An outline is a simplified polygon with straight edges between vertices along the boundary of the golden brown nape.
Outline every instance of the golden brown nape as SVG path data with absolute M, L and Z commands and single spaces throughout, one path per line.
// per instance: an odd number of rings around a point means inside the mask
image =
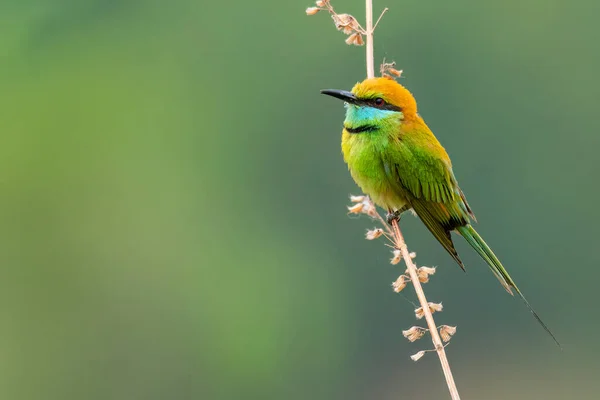
M 359 98 L 374 98 L 381 97 L 388 103 L 397 106 L 401 108 L 405 120 L 410 120 L 416 118 L 417 114 L 417 104 L 412 94 L 408 90 L 393 79 L 388 77 L 377 77 L 364 80 L 353 87 L 352 92 Z

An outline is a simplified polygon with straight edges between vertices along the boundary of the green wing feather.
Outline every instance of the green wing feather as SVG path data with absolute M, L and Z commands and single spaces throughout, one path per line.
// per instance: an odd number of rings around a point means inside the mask
M 428 146 L 421 146 L 415 143 L 399 141 L 391 153 L 391 158 L 383 162 L 390 166 L 385 169 L 389 177 L 396 181 L 399 189 L 405 196 L 413 209 L 428 229 L 464 271 L 464 267 L 453 244 L 450 232 L 459 226 L 467 224 L 472 213 L 459 188 L 452 172 L 449 160 L 445 160 L 439 156 Z M 443 155 L 445 155 L 444 149 L 439 146 Z
M 434 210 L 423 201 L 416 199 L 410 202 L 412 208 L 432 234 L 453 258 L 464 272 L 464 265 L 455 248 L 451 237 L 450 230 L 445 229 L 443 224 L 436 218 Z
M 397 187 L 407 199 L 410 205 L 425 225 L 464 271 L 464 266 L 454 247 L 450 233 L 454 230 L 461 234 L 483 259 L 506 290 L 512 295 L 511 287 L 517 292 L 535 318 L 560 347 L 560 344 L 526 299 L 494 253 L 470 224 L 470 219 L 476 219 L 456 181 L 448 156 L 434 136 L 427 130 L 419 137 L 426 140 L 417 143 L 398 139 L 389 159 L 384 160 L 386 174 L 390 180 L 395 180 Z

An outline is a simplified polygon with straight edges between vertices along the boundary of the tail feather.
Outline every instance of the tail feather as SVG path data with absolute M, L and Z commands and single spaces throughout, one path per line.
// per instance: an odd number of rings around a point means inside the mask
M 494 274 L 506 290 L 512 295 L 512 288 L 518 294 L 538 322 L 553 339 L 562 350 L 562 347 L 554 335 L 532 307 L 517 286 L 501 263 L 493 252 L 481 237 L 469 223 L 467 225 L 456 228 L 457 230 L 475 250 L 486 262 Z
M 443 226 L 432 212 L 432 211 L 428 206 L 426 202 L 416 201 L 416 200 L 411 203 L 412 207 L 424 224 L 439 242 L 458 264 L 463 271 L 465 271 L 464 265 L 461 260 L 453 244 L 451 235 L 449 230 Z

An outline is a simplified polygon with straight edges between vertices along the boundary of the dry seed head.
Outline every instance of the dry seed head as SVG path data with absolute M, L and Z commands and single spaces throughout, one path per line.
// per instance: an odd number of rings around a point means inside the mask
M 348 213 L 355 214 L 366 214 L 374 218 L 377 214 L 376 208 L 367 196 L 351 196 L 351 201 L 357 203 L 348 207 Z M 362 197 L 362 201 L 360 198 Z
M 396 62 L 386 63 L 384 59 L 384 61 L 380 66 L 380 72 L 382 76 L 386 76 L 393 77 L 397 78 L 401 76 L 402 72 L 402 70 L 398 70 L 394 68 Z
M 401 275 L 392 285 L 394 291 L 397 293 L 401 292 L 406 286 L 406 280 L 407 280 L 405 275 Z
M 344 34 L 349 35 L 353 32 L 352 28 L 351 28 L 347 26 L 346 27 L 342 27 L 342 28 L 338 30 L 341 30 Z
M 424 272 L 419 268 L 417 271 L 418 278 L 421 283 L 428 283 L 429 281 L 428 274 Z
M 356 19 L 352 16 L 348 14 L 332 14 L 332 18 L 337 30 L 341 31 L 345 34 L 349 35 L 358 30 L 359 25 Z
M 377 229 L 369 230 L 367 231 L 366 235 L 366 239 L 369 240 L 373 240 L 378 238 L 383 235 L 383 229 L 379 228 L 375 228 Z
M 429 275 L 431 275 L 435 273 L 435 268 L 425 267 L 421 267 L 417 269 L 418 278 L 419 276 L 419 281 L 423 283 L 427 283 L 429 280 Z
M 429 302 L 428 305 L 432 313 L 436 312 L 440 312 L 443 310 L 443 306 L 442 303 L 435 303 Z
M 401 252 L 401 251 L 397 249 L 393 251 L 393 257 L 390 261 L 390 263 L 394 265 L 398 264 L 401 260 L 402 259 Z
M 411 259 L 415 259 L 416 257 L 416 252 L 410 252 L 409 255 Z
M 424 335 L 427 330 L 427 329 L 418 326 L 414 326 L 406 330 L 402 331 L 404 337 L 405 337 L 411 342 L 415 342 L 415 341 L 420 339 Z
M 361 195 L 362 196 L 357 196 L 351 195 L 350 197 L 350 201 L 354 203 L 359 203 L 364 201 L 365 200 L 365 196 Z
M 376 217 L 377 213 L 376 207 L 374 205 L 367 196 L 351 196 L 350 199 L 351 201 L 357 203 L 348 207 L 348 212 L 355 214 L 366 214 L 372 217 Z
M 364 44 L 364 42 L 361 34 L 357 32 L 356 32 L 351 35 L 345 40 L 345 43 L 349 45 L 353 45 L 360 46 Z
M 365 204 L 361 202 L 349 207 L 348 208 L 348 213 L 355 214 L 359 214 L 363 212 L 364 205 Z
M 429 308 L 431 313 L 437 312 L 441 312 L 443 309 L 443 307 L 441 303 L 435 303 L 429 302 L 428 305 Z M 424 315 L 423 307 L 418 307 L 420 308 L 415 309 L 415 314 L 417 319 L 421 319 L 423 318 L 425 314 Z
M 327 0 L 320 0 L 316 1 L 317 8 L 318 7 L 324 7 L 327 2 Z
M 356 33 L 355 45 L 360 46 L 364 45 L 364 43 L 362 35 L 360 33 Z
M 387 69 L 387 73 L 394 76 L 395 77 L 400 77 L 403 71 L 404 70 L 398 70 L 394 68 L 391 67 Z
M 410 356 L 411 359 L 416 362 L 417 361 L 423 357 L 425 353 L 425 351 L 420 351 Z
M 309 16 L 314 15 L 320 11 L 320 8 L 318 7 L 310 7 L 306 9 L 306 14 Z
M 377 215 L 377 211 L 375 206 L 367 199 L 362 203 L 363 205 L 362 213 L 366 214 L 372 217 L 374 217 Z
M 420 308 L 415 309 L 415 315 L 417 319 L 421 319 L 425 316 L 424 315 L 423 307 L 418 307 Z
M 440 335 L 441 337 L 444 342 L 448 342 L 451 338 L 456 332 L 456 328 L 454 325 L 454 327 L 446 325 L 442 325 L 439 330 Z

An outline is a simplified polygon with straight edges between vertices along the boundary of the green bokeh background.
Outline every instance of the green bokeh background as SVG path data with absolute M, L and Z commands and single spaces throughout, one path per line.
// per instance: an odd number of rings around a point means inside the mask
M 389 252 L 382 243 L 365 242 L 362 235 L 372 222 L 346 216 L 347 194 L 358 192 L 342 161 L 339 145 L 343 105 L 317 93 L 322 88 L 349 88 L 364 77 L 364 49 L 347 46 L 326 15 L 304 16 L 308 1 L 4 0 L 0 7 L 0 398 L 9 400 L 132 399 L 448 399 L 438 361 L 432 353 L 413 364 L 408 355 L 431 346 L 425 341 L 409 344 L 400 333 L 415 323 L 412 305 L 389 288 L 402 269 L 388 264 Z M 391 7 L 376 34 L 376 59 L 394 59 L 405 72 L 401 81 L 417 96 L 421 113 L 453 158 L 455 172 L 479 219 L 478 229 L 500 256 L 516 281 L 565 346 L 561 353 L 518 300 L 509 297 L 476 255 L 458 240 L 469 273 L 462 274 L 416 218 L 402 220 L 405 234 L 420 263 L 440 266 L 427 291 L 431 300 L 444 302 L 438 321 L 459 326 L 448 353 L 463 399 L 594 399 L 599 397 L 598 224 L 599 220 L 600 66 L 597 0 L 375 1 L 375 8 Z M 339 10 L 363 17 L 362 1 L 333 0 Z

